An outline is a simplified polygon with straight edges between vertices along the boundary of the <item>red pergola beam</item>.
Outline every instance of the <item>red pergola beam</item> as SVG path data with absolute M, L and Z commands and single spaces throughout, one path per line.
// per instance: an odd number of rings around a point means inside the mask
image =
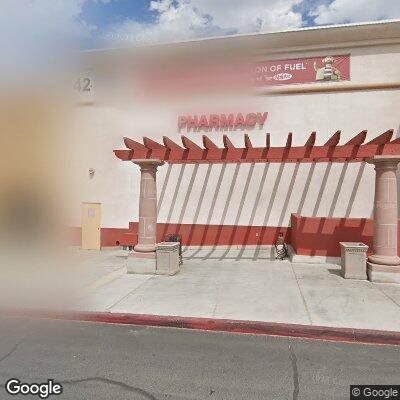
M 393 129 L 390 129 L 372 140 L 366 144 L 378 144 L 382 145 L 387 143 L 390 142 L 394 131 Z
M 290 133 L 292 132 L 288 133 L 288 135 L 285 148 L 291 148 L 292 142 L 292 133 Z
M 224 134 L 223 136 L 223 140 L 224 146 L 226 149 L 235 149 L 235 147 L 228 137 L 228 136 Z
M 353 138 L 346 143 L 346 145 L 354 145 L 354 146 L 363 144 L 366 138 L 367 134 L 367 130 L 364 130 L 358 134 Z
M 146 137 L 143 137 L 143 142 L 146 148 L 153 150 L 165 150 L 166 148 L 165 146 L 153 140 Z
M 186 149 L 191 150 L 195 150 L 199 151 L 203 150 L 202 148 L 192 141 L 185 136 L 183 134 L 181 137 L 183 145 Z
M 145 145 L 142 144 L 132 139 L 125 137 L 124 138 L 124 143 L 127 148 L 131 150 L 147 151 L 148 150 Z
M 244 137 L 245 148 L 248 149 L 254 148 L 253 147 L 253 146 L 251 142 L 250 138 L 248 134 L 245 134 Z
M 115 153 L 116 157 L 123 161 L 128 161 L 133 159 L 134 153 L 132 150 L 114 150 L 114 155 Z
M 209 138 L 205 135 L 204 134 L 202 138 L 204 147 L 208 150 L 219 150 L 218 146 L 213 143 L 210 138 Z
M 142 145 L 136 148 L 127 150 L 115 150 L 116 156 L 122 160 L 131 160 L 144 158 L 159 159 L 172 163 L 212 163 L 225 162 L 229 163 L 242 162 L 314 162 L 354 162 L 366 160 L 376 155 L 400 155 L 400 139 L 388 142 L 391 131 L 386 132 L 366 144 L 359 144 L 365 135 L 363 131 L 345 145 L 337 145 L 340 137 L 340 131 L 338 131 L 322 146 L 311 145 L 313 141 L 309 139 L 305 146 L 291 147 L 291 134 L 289 134 L 285 147 L 270 147 L 269 138 L 267 134 L 266 143 L 267 147 L 256 147 L 236 148 L 225 134 L 223 138 L 224 148 L 218 148 L 207 136 L 203 139 L 206 149 L 202 148 L 184 136 L 182 138 L 185 149 L 165 137 L 164 142 L 166 148 L 149 149 Z M 128 145 L 133 147 L 132 142 L 128 141 Z M 134 142 L 135 148 L 138 142 Z
M 166 147 L 170 150 L 174 150 L 183 151 L 184 149 L 179 145 L 166 136 L 163 136 L 163 142 L 165 146 Z
M 310 147 L 314 146 L 316 139 L 316 132 L 312 132 L 310 135 L 310 136 L 305 144 L 305 147 Z
M 342 131 L 338 130 L 333 135 L 324 145 L 325 146 L 334 146 L 338 145 L 338 144 L 340 140 L 341 132 Z

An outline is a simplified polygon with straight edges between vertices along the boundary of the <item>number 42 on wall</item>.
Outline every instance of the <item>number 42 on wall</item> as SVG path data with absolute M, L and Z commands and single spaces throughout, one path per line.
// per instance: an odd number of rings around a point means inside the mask
M 92 85 L 91 79 L 87 77 L 83 77 L 85 78 L 78 78 L 75 83 L 74 86 L 74 90 L 78 91 L 79 92 L 90 92 L 93 86 Z
M 77 103 L 82 104 L 90 104 L 94 102 L 94 82 L 92 74 L 87 70 L 82 73 L 80 77 L 74 82 L 73 86 L 73 90 L 75 94 L 75 99 Z

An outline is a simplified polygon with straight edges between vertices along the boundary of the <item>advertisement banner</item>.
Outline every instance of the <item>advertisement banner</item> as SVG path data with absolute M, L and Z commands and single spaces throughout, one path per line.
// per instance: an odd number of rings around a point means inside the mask
M 316 57 L 282 60 L 275 60 L 256 63 L 254 68 L 255 82 L 256 86 L 264 86 L 284 84 L 297 84 L 306 83 L 327 82 L 350 81 L 350 54 L 347 55 L 329 55 Z

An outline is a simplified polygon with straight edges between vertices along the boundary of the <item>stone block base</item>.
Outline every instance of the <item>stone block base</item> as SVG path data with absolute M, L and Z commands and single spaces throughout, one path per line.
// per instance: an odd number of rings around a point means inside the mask
M 346 279 L 361 280 L 368 280 L 366 271 L 364 274 L 356 274 L 351 272 L 345 271 L 341 271 L 341 276 Z
M 395 283 L 400 284 L 400 266 L 386 266 L 370 263 L 372 262 L 367 262 L 367 268 L 368 278 L 371 282 L 384 283 Z
M 346 279 L 365 280 L 367 279 L 366 263 L 367 257 L 368 246 L 362 243 L 356 242 L 339 242 L 341 249 L 341 273 L 342 277 Z
M 161 275 L 174 275 L 179 272 L 180 267 L 179 256 L 179 243 L 171 242 L 163 242 L 158 244 L 157 243 L 156 251 L 157 263 L 156 270 L 156 274 Z
M 133 251 L 129 253 L 127 261 L 127 273 L 132 274 L 156 274 L 156 256 L 155 252 L 153 253 L 141 253 Z

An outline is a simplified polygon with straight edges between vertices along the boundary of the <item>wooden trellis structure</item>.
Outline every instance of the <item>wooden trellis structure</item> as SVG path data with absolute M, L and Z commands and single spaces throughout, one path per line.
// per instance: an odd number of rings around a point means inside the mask
M 400 138 L 392 140 L 393 130 L 392 128 L 364 144 L 367 134 L 365 129 L 344 144 L 340 144 L 341 131 L 336 131 L 324 145 L 315 145 L 316 139 L 316 132 L 312 132 L 303 146 L 292 146 L 292 133 L 289 133 L 284 147 L 275 147 L 271 146 L 270 134 L 266 134 L 265 147 L 254 147 L 248 134 L 244 134 L 244 148 L 235 147 L 227 135 L 223 135 L 223 148 L 218 147 L 207 135 L 202 135 L 203 147 L 201 147 L 185 136 L 181 137 L 182 145 L 176 143 L 165 135 L 162 144 L 146 137 L 143 138 L 143 144 L 129 138 L 124 138 L 124 142 L 127 149 L 121 150 L 114 150 L 115 156 L 124 161 L 130 161 L 148 159 L 156 159 L 171 163 L 252 163 L 267 162 L 271 163 L 292 162 L 359 162 L 368 160 L 377 155 L 400 155 Z
M 224 147 L 220 148 L 206 135 L 202 136 L 203 148 L 182 135 L 182 145 L 176 143 L 164 135 L 162 144 L 146 137 L 143 138 L 143 144 L 129 138 L 124 138 L 125 150 L 114 150 L 115 156 L 124 161 L 130 161 L 140 166 L 141 175 L 139 213 L 138 243 L 135 247 L 135 257 L 148 258 L 155 258 L 155 250 L 157 226 L 156 172 L 159 165 L 166 163 L 271 163 L 294 162 L 361 162 L 366 161 L 375 165 L 374 230 L 374 253 L 369 256 L 367 266 L 369 278 L 374 281 L 400 283 L 400 259 L 397 248 L 398 223 L 397 172 L 400 161 L 400 138 L 392 140 L 393 128 L 383 133 L 366 143 L 367 130 L 363 130 L 344 144 L 339 144 L 341 132 L 337 131 L 324 145 L 316 146 L 316 133 L 312 132 L 303 146 L 292 146 L 292 133 L 289 133 L 284 147 L 272 147 L 269 133 L 266 137 L 264 147 L 254 147 L 248 134 L 244 134 L 244 148 L 235 147 L 227 135 L 222 136 Z

